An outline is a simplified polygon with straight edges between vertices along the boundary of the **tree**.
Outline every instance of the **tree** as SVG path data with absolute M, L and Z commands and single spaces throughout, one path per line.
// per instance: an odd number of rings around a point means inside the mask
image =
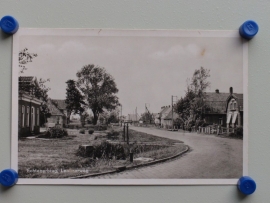
M 20 72 L 22 73 L 26 70 L 27 70 L 26 66 L 25 65 L 30 62 L 32 62 L 32 59 L 38 56 L 37 54 L 33 53 L 29 53 L 27 48 L 24 49 L 19 52 L 19 67 L 21 68 Z
M 66 107 L 68 115 L 67 114 L 68 120 L 68 124 L 71 113 L 78 114 L 82 115 L 82 114 L 84 111 L 84 107 L 85 103 L 83 100 L 84 98 L 80 92 L 77 88 L 76 86 L 76 82 L 73 80 L 69 80 L 65 83 L 67 84 L 66 93 L 66 98 L 65 102 L 67 105 Z
M 189 126 L 194 123 L 197 119 L 202 118 L 203 109 L 207 108 L 207 105 L 205 101 L 206 97 L 205 90 L 210 86 L 210 82 L 206 80 L 210 77 L 210 70 L 204 69 L 202 66 L 200 69 L 196 69 L 191 80 L 187 80 L 187 90 L 184 98 L 181 98 L 176 104 L 174 108 L 175 112 L 177 112 L 182 120 L 185 124 L 185 125 Z
M 81 70 L 77 72 L 77 80 L 76 84 L 78 88 L 84 97 L 84 101 L 87 107 L 92 110 L 93 114 L 93 124 L 96 125 L 99 115 L 106 110 L 110 111 L 116 108 L 119 104 L 118 97 L 115 95 L 118 91 L 116 84 L 113 77 L 109 73 L 108 74 L 104 68 L 97 66 L 93 64 L 85 65 Z

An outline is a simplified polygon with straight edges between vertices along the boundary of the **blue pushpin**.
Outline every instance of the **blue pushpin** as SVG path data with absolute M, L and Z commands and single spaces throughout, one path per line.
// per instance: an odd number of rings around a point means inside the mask
M 243 194 L 248 195 L 252 194 L 256 189 L 256 184 L 254 180 L 248 176 L 243 176 L 239 179 L 238 184 L 238 188 Z
M 15 170 L 11 169 L 5 169 L 7 170 L 3 170 L 0 174 L 0 182 L 3 186 L 10 187 L 16 184 L 18 180 L 18 174 Z
M 1 19 L 0 24 L 0 26 L 3 32 L 4 32 L 8 34 L 12 34 L 16 33 L 19 27 L 19 23 L 18 22 L 14 17 L 10 16 L 5 16 Z
M 253 38 L 257 33 L 259 29 L 259 27 L 257 23 L 251 20 L 247 20 L 249 21 L 244 22 L 239 29 L 239 32 L 242 37 L 248 40 Z

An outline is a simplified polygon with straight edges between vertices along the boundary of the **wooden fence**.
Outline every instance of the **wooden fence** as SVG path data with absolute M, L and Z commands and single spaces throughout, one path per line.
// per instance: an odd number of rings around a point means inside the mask
M 196 130 L 195 126 L 193 126 L 191 131 L 194 132 L 205 134 L 220 134 L 218 135 L 225 134 L 233 133 L 235 132 L 235 128 L 231 128 L 221 127 L 219 128 L 214 126 L 200 127 L 199 126 Z

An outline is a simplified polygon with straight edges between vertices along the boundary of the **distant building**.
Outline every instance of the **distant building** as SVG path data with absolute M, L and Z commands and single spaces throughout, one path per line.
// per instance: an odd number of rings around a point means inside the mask
M 51 115 L 48 119 L 47 117 L 47 127 L 53 127 L 56 125 L 60 125 L 58 126 L 65 127 L 67 124 L 67 113 L 65 100 L 60 100 L 48 99 L 47 104 L 48 107 Z
M 170 113 L 172 108 L 170 107 L 172 106 L 163 106 L 162 108 L 161 106 L 161 110 L 158 114 L 158 118 L 156 119 L 159 119 L 159 124 L 162 125 L 160 126 L 164 128 L 166 127 L 168 122 L 165 119 L 169 114 Z
M 231 87 L 229 91 L 229 93 L 221 93 L 218 89 L 214 92 L 207 92 L 206 95 L 206 104 L 209 107 L 203 110 L 203 115 L 206 122 L 206 123 L 213 124 L 218 124 L 224 127 L 229 127 L 242 126 L 243 124 L 243 94 L 233 93 L 233 88 Z
M 40 107 L 43 101 L 39 98 L 36 97 L 35 94 L 39 87 L 39 85 L 37 81 L 37 78 L 32 76 L 23 76 L 19 77 L 19 84 L 18 104 L 19 102 L 18 109 L 18 130 L 19 136 L 29 136 L 33 134 L 38 134 L 40 131 Z

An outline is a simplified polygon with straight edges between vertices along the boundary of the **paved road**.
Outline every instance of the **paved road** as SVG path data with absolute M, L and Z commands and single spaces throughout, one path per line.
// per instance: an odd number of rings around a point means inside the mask
M 190 151 L 178 158 L 158 164 L 154 165 L 126 171 L 119 173 L 111 174 L 97 177 L 95 178 L 102 179 L 108 178 L 111 179 L 120 179 L 124 178 L 133 179 L 155 179 L 159 178 L 164 179 L 175 178 L 173 179 L 193 178 L 197 179 L 204 178 L 217 178 L 215 179 L 224 178 L 239 178 L 242 174 L 242 169 L 243 141 L 234 139 L 222 138 L 211 135 L 206 135 L 193 133 L 173 132 L 166 131 L 155 129 L 131 126 L 130 128 L 137 131 L 143 132 L 162 137 L 180 140 L 190 147 Z

